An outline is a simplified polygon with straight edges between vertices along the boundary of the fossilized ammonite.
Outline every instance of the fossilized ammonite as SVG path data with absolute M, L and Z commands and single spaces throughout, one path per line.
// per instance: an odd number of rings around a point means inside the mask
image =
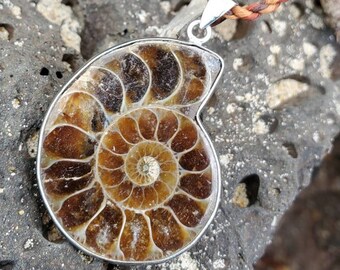
M 198 239 L 210 222 L 217 206 L 220 189 L 219 165 L 209 139 L 196 118 L 197 111 L 210 94 L 223 66 L 222 61 L 217 55 L 200 47 L 173 40 L 152 39 L 133 42 L 107 51 L 93 60 L 74 77 L 64 88 L 53 104 L 45 120 L 41 135 L 38 163 L 40 187 L 48 208 L 58 226 L 75 245 L 93 255 L 116 262 L 131 262 L 162 261 L 183 251 Z

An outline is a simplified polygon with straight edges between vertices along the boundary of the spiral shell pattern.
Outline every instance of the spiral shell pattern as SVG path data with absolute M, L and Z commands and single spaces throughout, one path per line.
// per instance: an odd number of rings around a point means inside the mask
M 218 181 L 218 165 L 207 137 L 194 120 L 197 109 L 209 92 L 221 68 L 221 60 L 215 55 L 203 49 L 178 42 L 154 40 L 136 42 L 109 51 L 98 57 L 70 82 L 56 100 L 46 118 L 41 138 L 41 153 L 38 159 L 42 192 L 56 221 L 69 237 L 85 250 L 102 258 L 115 261 L 146 261 L 161 260 L 183 249 L 196 239 L 207 223 L 217 203 Z

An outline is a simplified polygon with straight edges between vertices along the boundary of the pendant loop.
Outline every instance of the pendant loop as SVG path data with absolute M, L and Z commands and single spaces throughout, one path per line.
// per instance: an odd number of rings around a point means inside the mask
M 206 31 L 205 36 L 201 37 L 203 38 L 198 38 L 198 37 L 194 35 L 193 30 L 196 26 L 200 25 L 201 21 L 200 20 L 196 20 L 192 22 L 191 22 L 187 29 L 187 33 L 190 41 L 194 43 L 194 44 L 201 45 L 205 43 L 210 40 L 212 34 L 212 30 L 210 26 L 206 27 L 205 30 Z
M 210 0 L 206 6 L 201 19 L 200 26 L 201 29 L 204 29 L 211 25 L 220 18 L 227 12 L 237 5 L 234 1 L 230 0 Z

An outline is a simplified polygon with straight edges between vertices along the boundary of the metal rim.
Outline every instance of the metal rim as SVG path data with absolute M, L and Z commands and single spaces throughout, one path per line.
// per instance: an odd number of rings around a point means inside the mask
M 158 264 L 168 261 L 182 254 L 194 246 L 199 240 L 212 222 L 215 216 L 219 206 L 221 195 L 221 173 L 219 161 L 215 149 L 211 140 L 200 119 L 200 115 L 204 107 L 213 93 L 222 75 L 224 68 L 224 61 L 218 54 L 197 44 L 192 43 L 169 38 L 149 38 L 145 39 L 139 39 L 118 45 L 108 49 L 96 56 L 92 58 L 81 68 L 73 76 L 62 88 L 54 99 L 45 115 L 40 131 L 39 137 L 38 150 L 36 162 L 38 184 L 40 193 L 43 199 L 44 204 L 53 221 L 61 232 L 67 239 L 73 245 L 80 250 L 89 255 L 111 263 L 131 266 L 135 265 Z M 171 42 L 196 47 L 210 53 L 219 59 L 221 64 L 221 68 L 217 75 L 215 80 L 206 95 L 202 99 L 202 101 L 193 120 L 196 121 L 207 141 L 214 157 L 216 161 L 217 187 L 216 202 L 215 206 L 212 206 L 213 209 L 210 216 L 201 230 L 189 244 L 176 252 L 162 259 L 142 261 L 133 261 L 111 260 L 105 257 L 92 252 L 81 245 L 72 238 L 59 222 L 51 208 L 48 200 L 45 194 L 40 172 L 41 172 L 41 166 L 40 166 L 42 151 L 44 132 L 47 122 L 53 108 L 63 94 L 68 88 L 79 76 L 86 69 L 94 62 L 105 55 L 115 50 L 140 42 L 153 42 L 151 41 L 164 42 Z
M 207 26 L 205 29 L 206 33 L 204 34 L 206 35 L 201 38 L 196 37 L 193 32 L 194 27 L 199 26 L 201 22 L 200 20 L 196 20 L 192 22 L 191 22 L 189 26 L 188 25 L 187 33 L 190 41 L 197 45 L 201 45 L 205 43 L 210 40 L 212 34 L 212 30 L 210 26 Z

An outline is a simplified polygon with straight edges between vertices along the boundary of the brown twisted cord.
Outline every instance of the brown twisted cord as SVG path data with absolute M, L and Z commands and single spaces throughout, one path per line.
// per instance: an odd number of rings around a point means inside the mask
M 261 2 L 257 2 L 249 5 L 243 6 L 238 5 L 233 8 L 223 16 L 224 18 L 229 19 L 235 19 L 254 20 L 256 19 L 263 14 L 265 14 L 273 12 L 279 7 L 281 3 L 289 1 L 287 0 L 262 0 Z

